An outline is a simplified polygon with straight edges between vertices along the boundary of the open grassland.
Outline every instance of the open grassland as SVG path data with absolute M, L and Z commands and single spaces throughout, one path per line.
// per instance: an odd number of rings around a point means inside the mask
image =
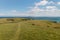
M 3 18 L 1 19 L 0 20 L 0 40 L 60 40 L 60 23 L 58 23 L 54 21 L 40 20 L 32 20 L 28 19 L 16 18 L 6 19 L 8 18 Z

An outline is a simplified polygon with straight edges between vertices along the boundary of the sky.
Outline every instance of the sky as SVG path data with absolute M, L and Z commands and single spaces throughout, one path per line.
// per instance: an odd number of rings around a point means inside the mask
M 24 17 L 28 16 L 37 17 L 60 17 L 60 0 L 0 0 L 0 17 L 6 17 L 4 16 L 9 17 L 7 16 L 11 17 L 9 16 L 14 17 L 19 17 L 17 16 Z

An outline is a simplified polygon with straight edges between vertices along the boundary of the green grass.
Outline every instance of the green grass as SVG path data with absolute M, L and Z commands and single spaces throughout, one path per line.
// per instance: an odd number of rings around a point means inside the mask
M 56 29 L 55 29 L 52 27 L 47 27 L 46 25 L 46 28 L 43 24 L 43 26 L 31 25 L 33 23 L 37 24 L 37 23 L 41 23 L 37 21 L 31 21 L 30 23 L 28 22 L 22 23 L 20 36 L 18 37 L 20 37 L 19 40 L 60 40 L 60 30 Z M 46 23 L 46 22 L 45 21 L 45 23 Z M 47 23 L 47 25 L 48 25 L 48 24 Z M 31 22 L 32 22 L 32 23 L 31 23 Z M 35 22 L 36 22 L 36 23 L 35 23 Z
M 2 24 L 0 24 L 0 40 L 60 40 L 60 23 L 55 23 L 50 21 L 47 21 L 45 20 L 44 22 L 43 20 L 27 20 L 27 21 L 25 20 L 25 21 L 23 21 L 20 19 L 19 18 L 17 19 L 16 17 L 14 20 L 15 20 L 13 23 L 12 22 L 10 23 L 9 21 L 6 21 L 6 19 L 0 19 L 1 22 L 3 22 Z M 5 21 L 3 22 L 3 20 Z M 15 19 L 16 19 L 16 20 Z M 15 21 L 16 21 L 16 22 Z

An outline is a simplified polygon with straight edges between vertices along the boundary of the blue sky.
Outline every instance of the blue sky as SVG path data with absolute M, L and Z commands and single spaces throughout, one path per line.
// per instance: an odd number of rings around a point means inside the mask
M 13 9 L 20 11 L 25 11 L 27 8 L 28 7 L 32 6 L 34 3 L 35 2 L 37 1 L 34 0 L 0 0 L 0 7 L 1 9 L 10 10 L 15 10 Z
M 33 17 L 38 16 L 42 16 L 43 18 L 43 16 L 47 17 L 45 16 L 50 17 L 60 17 L 60 0 L 0 0 L 0 16 L 35 16 Z

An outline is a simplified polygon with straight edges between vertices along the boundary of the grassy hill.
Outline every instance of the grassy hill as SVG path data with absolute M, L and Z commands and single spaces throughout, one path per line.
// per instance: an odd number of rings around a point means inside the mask
M 0 18 L 0 40 L 60 40 L 60 23 L 55 22 L 55 21 L 41 20 L 34 20 L 26 19 L 22 18 L 24 19 L 20 18 L 9 18 L 11 19 L 6 18 L 2 18 L 1 20 Z

